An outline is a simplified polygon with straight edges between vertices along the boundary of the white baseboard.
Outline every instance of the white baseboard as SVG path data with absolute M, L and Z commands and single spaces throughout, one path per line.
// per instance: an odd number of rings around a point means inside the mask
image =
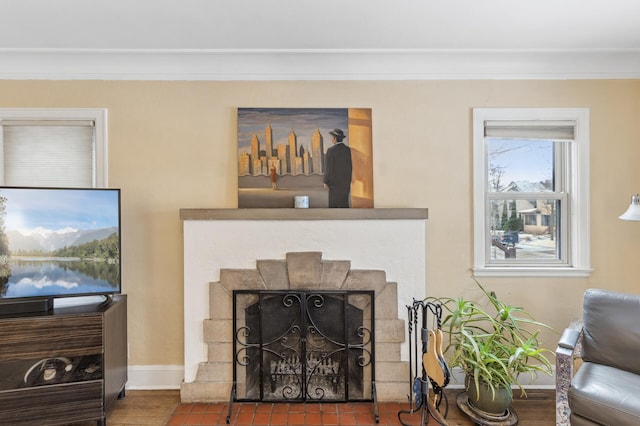
M 126 389 L 139 390 L 155 390 L 180 389 L 180 386 L 184 379 L 184 365 L 145 365 L 143 366 L 128 366 L 128 380 L 126 385 Z

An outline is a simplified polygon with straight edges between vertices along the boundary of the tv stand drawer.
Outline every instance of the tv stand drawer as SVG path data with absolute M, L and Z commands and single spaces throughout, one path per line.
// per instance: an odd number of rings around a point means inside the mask
M 42 358 L 62 355 L 66 356 L 87 355 L 103 352 L 103 316 L 99 313 L 86 315 L 49 315 L 34 317 L 24 317 L 0 320 L 0 344 L 0 362 L 26 358 Z
M 103 380 L 27 388 L 8 391 L 0 391 L 0 425 L 23 426 L 29 425 L 40 426 L 44 424 L 59 424 L 74 423 L 95 420 L 103 416 Z

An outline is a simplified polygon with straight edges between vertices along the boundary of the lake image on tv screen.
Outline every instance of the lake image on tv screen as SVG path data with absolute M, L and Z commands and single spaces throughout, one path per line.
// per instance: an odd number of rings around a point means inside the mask
M 112 293 L 120 291 L 119 190 L 70 189 L 0 188 L 0 298 L 18 298 L 42 296 L 64 296 Z

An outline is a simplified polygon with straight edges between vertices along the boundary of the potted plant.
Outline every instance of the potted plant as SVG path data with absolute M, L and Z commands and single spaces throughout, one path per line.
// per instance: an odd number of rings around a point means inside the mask
M 442 305 L 443 311 L 442 331 L 450 337 L 445 353 L 449 354 L 448 364 L 450 368 L 458 367 L 466 373 L 466 387 L 469 398 L 469 404 L 483 412 L 500 415 L 506 412 L 512 401 L 512 386 L 519 388 L 522 394 L 526 396 L 524 389 L 518 380 L 519 376 L 524 373 L 534 378 L 538 371 L 552 375 L 551 364 L 546 355 L 554 353 L 541 346 L 538 336 L 541 328 L 552 328 L 536 320 L 523 308 L 511 306 L 498 299 L 494 292 L 487 291 L 479 282 L 474 280 L 482 292 L 485 303 L 479 303 L 461 298 L 446 298 L 430 299 Z

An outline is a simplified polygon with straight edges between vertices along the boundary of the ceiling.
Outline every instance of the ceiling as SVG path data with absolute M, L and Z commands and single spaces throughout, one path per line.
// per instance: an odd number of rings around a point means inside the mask
M 562 71 L 575 73 L 574 78 L 637 78 L 640 74 L 640 2 L 636 0 L 600 1 L 596 0 L 267 0 L 4 0 L 0 21 L 0 78 L 61 78 L 113 76 L 165 77 L 220 78 L 238 73 L 242 76 L 279 76 L 293 78 L 316 73 L 311 78 L 366 74 L 372 77 L 404 75 L 404 78 L 426 78 L 445 75 L 450 71 L 459 78 L 473 74 L 490 76 L 502 69 L 506 77 L 528 72 L 544 78 L 544 69 L 535 70 L 543 62 L 555 64 L 548 71 L 548 77 L 562 77 Z M 244 67 L 251 65 L 259 68 L 249 73 Z

